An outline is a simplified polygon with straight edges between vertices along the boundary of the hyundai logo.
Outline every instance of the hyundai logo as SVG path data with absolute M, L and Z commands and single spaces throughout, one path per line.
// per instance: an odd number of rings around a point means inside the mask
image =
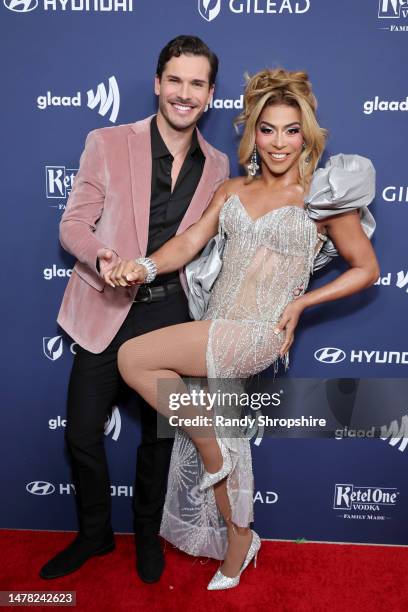
M 323 363 L 330 364 L 338 363 L 343 361 L 346 357 L 346 353 L 342 350 L 338 348 L 332 347 L 326 347 L 317 350 L 314 354 L 315 359 Z
M 12 11 L 17 12 L 28 12 L 34 10 L 38 5 L 38 0 L 4 0 L 5 7 Z
M 26 490 L 30 493 L 36 495 L 47 495 L 52 494 L 55 490 L 55 486 L 49 482 L 41 481 L 34 481 L 26 484 Z

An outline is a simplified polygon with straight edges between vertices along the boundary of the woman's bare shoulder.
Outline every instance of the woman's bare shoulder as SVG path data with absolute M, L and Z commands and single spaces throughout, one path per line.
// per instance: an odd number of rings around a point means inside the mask
M 234 193 L 236 189 L 241 189 L 245 184 L 245 178 L 240 176 L 236 177 L 230 178 L 223 182 L 221 186 L 226 193 Z

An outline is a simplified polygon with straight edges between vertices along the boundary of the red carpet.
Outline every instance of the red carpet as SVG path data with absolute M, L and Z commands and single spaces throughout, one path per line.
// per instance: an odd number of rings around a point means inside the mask
M 61 579 L 46 581 L 38 578 L 38 570 L 50 557 L 73 539 L 73 533 L 2 530 L 0 534 L 1 550 L 0 590 L 76 590 L 77 603 L 76 610 L 96 612 L 130 610 L 144 610 L 151 612 L 182 609 L 195 612 L 255 611 L 272 610 L 276 612 L 369 612 L 385 611 L 396 612 L 408 611 L 408 549 L 399 547 L 277 542 L 263 542 L 256 569 L 251 565 L 242 576 L 240 586 L 228 591 L 208 592 L 205 587 L 218 566 L 218 562 L 195 559 L 166 546 L 166 569 L 159 584 L 147 585 L 140 581 L 135 571 L 135 556 L 132 536 L 116 535 L 117 549 L 106 556 L 91 559 L 78 572 Z

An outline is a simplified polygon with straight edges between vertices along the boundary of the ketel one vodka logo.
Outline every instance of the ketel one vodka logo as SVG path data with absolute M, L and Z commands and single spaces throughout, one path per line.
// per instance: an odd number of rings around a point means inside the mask
M 395 488 L 371 487 L 358 486 L 351 484 L 336 484 L 335 489 L 333 509 L 350 511 L 379 511 L 381 506 L 396 506 L 399 491 Z
M 45 167 L 46 191 L 46 195 L 47 199 L 66 199 L 69 195 L 72 189 L 74 180 L 78 169 L 67 168 L 61 165 L 49 165 Z
M 402 17 L 408 17 L 408 0 L 379 0 L 378 17 L 383 19 L 392 18 L 396 19 Z

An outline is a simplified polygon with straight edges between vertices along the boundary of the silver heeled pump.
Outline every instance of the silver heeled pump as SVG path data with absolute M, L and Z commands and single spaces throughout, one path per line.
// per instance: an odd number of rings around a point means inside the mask
M 221 439 L 216 438 L 218 445 L 219 445 L 223 460 L 223 463 L 219 471 L 214 473 L 210 473 L 205 470 L 199 487 L 200 492 L 204 491 L 208 488 L 216 484 L 228 475 L 229 475 L 232 470 L 232 462 L 229 450 L 226 447 L 223 443 Z
M 222 574 L 220 570 L 217 571 L 210 582 L 207 587 L 208 590 L 219 590 L 232 588 L 238 586 L 241 575 L 254 558 L 254 566 L 256 568 L 257 556 L 261 546 L 261 541 L 258 535 L 255 531 L 251 530 L 252 534 L 252 541 L 240 571 L 238 575 L 234 577 L 228 577 Z

